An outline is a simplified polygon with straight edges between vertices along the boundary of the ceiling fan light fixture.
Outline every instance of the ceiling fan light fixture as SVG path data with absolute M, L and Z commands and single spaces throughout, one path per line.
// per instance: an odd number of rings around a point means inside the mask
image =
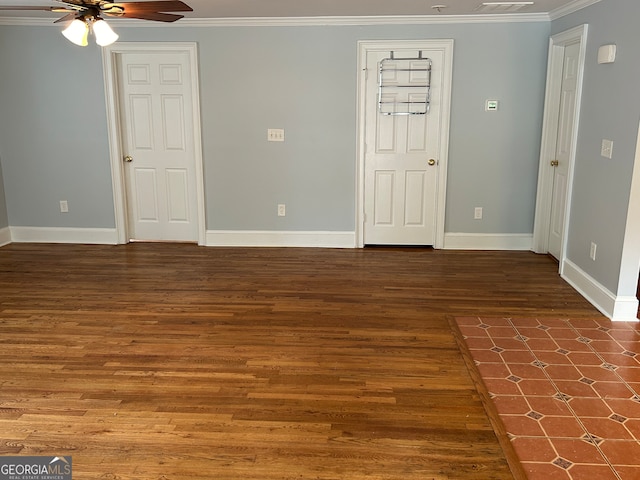
M 92 25 L 94 35 L 96 39 L 96 43 L 101 46 L 107 46 L 113 44 L 119 37 L 106 22 L 102 19 L 98 18 Z
M 77 45 L 82 46 L 87 46 L 88 44 L 89 25 L 83 20 L 79 19 L 75 19 L 70 23 L 68 27 L 63 30 L 62 33 L 68 40 Z
M 60 6 L 43 6 L 21 5 L 10 6 L 0 5 L 0 10 L 29 10 L 62 13 L 66 14 L 53 23 L 66 22 L 71 22 L 62 32 L 65 37 L 74 44 L 81 46 L 87 46 L 89 33 L 93 31 L 97 45 L 106 46 L 113 44 L 119 37 L 101 17 L 117 17 L 156 21 L 170 23 L 182 19 L 184 15 L 170 12 L 193 12 L 192 8 L 181 0 L 152 0 L 148 1 L 134 0 L 126 0 L 115 3 L 119 0 L 55 0 Z

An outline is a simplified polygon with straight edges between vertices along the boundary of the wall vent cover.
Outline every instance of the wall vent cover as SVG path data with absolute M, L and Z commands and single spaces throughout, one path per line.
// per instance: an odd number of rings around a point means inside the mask
M 476 11 L 485 13 L 506 12 L 510 13 L 519 11 L 525 8 L 532 6 L 535 3 L 532 1 L 514 1 L 510 2 L 504 1 L 502 2 L 484 2 L 479 5 L 475 10 Z

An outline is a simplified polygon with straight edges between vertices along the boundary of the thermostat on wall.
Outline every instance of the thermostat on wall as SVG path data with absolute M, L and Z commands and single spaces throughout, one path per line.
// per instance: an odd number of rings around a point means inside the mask
M 486 101 L 485 110 L 488 111 L 497 111 L 499 103 L 498 100 L 488 100 Z

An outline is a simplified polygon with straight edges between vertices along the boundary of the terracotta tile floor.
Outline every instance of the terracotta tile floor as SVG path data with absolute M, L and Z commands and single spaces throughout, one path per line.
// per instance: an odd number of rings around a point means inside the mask
M 640 479 L 640 323 L 613 323 L 606 319 L 578 319 L 490 318 L 464 317 L 455 319 L 468 349 L 513 447 L 529 480 L 601 480 L 608 479 L 629 480 Z

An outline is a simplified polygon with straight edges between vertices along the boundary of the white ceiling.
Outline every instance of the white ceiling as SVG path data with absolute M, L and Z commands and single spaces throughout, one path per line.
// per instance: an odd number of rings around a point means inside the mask
M 461 15 L 546 14 L 562 9 L 594 3 L 600 0 L 533 0 L 535 4 L 515 10 L 498 8 L 477 10 L 483 2 L 497 0 L 183 0 L 195 10 L 186 14 L 184 18 L 195 19 L 243 18 L 268 17 L 334 17 L 405 16 L 440 16 Z M 54 0 L 0 0 L 0 6 L 20 5 L 37 6 L 57 6 L 61 4 Z M 17 17 L 56 18 L 61 15 L 47 12 L 0 11 L 0 17 Z M 432 6 L 445 5 L 439 12 Z

